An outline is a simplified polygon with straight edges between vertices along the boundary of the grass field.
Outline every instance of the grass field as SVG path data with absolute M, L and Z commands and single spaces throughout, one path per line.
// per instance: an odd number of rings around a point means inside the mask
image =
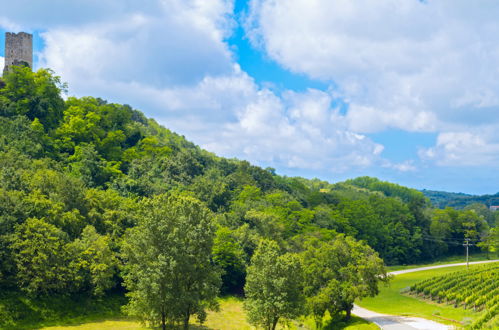
M 216 312 L 209 312 L 206 322 L 201 326 L 194 322 L 194 317 L 191 323 L 191 329 L 218 329 L 222 330 L 237 329 L 245 330 L 246 329 L 252 329 L 246 320 L 245 314 L 242 308 L 242 300 L 234 297 L 230 297 L 228 298 L 220 299 L 220 311 Z M 111 319 L 106 318 L 100 321 L 90 322 L 85 322 L 80 324 L 74 325 L 56 326 L 43 328 L 43 329 L 58 330 L 66 329 L 67 330 L 95 330 L 128 329 L 132 330 L 143 329 L 151 329 L 141 325 L 139 321 L 127 319 L 122 317 Z
M 199 330 L 204 329 L 230 330 L 235 329 L 256 329 L 247 323 L 245 313 L 242 307 L 242 300 L 234 297 L 220 299 L 220 311 L 216 312 L 209 312 L 206 322 L 201 326 L 192 321 L 191 328 Z M 80 322 L 80 324 L 64 325 L 41 328 L 48 330 L 114 330 L 123 329 L 136 330 L 151 329 L 141 325 L 138 321 L 122 318 L 106 318 L 98 321 L 88 322 Z M 324 329 L 337 330 L 335 329 L 358 330 L 372 330 L 379 329 L 376 325 L 354 316 L 348 323 L 340 322 L 331 323 Z M 307 318 L 300 321 L 296 321 L 289 324 L 289 329 L 314 329 L 314 324 L 311 318 Z M 284 329 L 281 325 L 277 329 Z M 329 320 L 325 320 L 327 325 Z
M 191 326 L 192 329 L 218 329 L 222 330 L 237 329 L 245 330 L 246 329 L 252 329 L 246 321 L 244 312 L 242 308 L 242 300 L 232 297 L 230 298 L 220 299 L 220 312 L 209 312 L 206 322 L 201 326 L 192 321 Z M 90 322 L 72 326 L 59 326 L 43 328 L 49 330 L 77 330 L 97 330 L 101 329 L 105 330 L 118 329 L 128 329 L 132 330 L 143 329 L 150 329 L 138 323 L 138 321 L 121 318 L 122 319 L 108 319 L 97 322 Z
M 378 296 L 370 298 L 366 298 L 359 302 L 358 305 L 367 309 L 378 312 L 388 314 L 421 317 L 443 323 L 456 325 L 469 323 L 481 314 L 460 308 L 456 308 L 443 304 L 439 304 L 429 301 L 425 301 L 403 294 L 402 291 L 407 291 L 410 286 L 423 280 L 436 276 L 444 275 L 453 272 L 466 269 L 466 266 L 458 266 L 410 273 L 398 275 L 392 279 L 389 286 L 381 288 Z M 470 268 L 479 267 L 471 264 Z

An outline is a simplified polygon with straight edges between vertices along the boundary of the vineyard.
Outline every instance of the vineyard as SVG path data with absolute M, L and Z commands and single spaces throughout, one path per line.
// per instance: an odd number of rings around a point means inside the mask
M 441 303 L 445 303 L 483 313 L 468 327 L 471 329 L 499 329 L 499 263 L 495 263 L 491 265 L 479 266 L 472 269 L 451 273 L 447 275 L 431 278 L 418 283 L 410 287 L 410 293 Z

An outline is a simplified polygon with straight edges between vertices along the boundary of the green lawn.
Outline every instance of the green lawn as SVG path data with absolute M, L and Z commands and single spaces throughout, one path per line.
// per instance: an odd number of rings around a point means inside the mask
M 58 326 L 42 328 L 42 329 L 59 330 L 102 330 L 107 330 L 130 329 L 128 330 L 149 329 L 142 326 L 139 322 L 121 319 L 117 319 L 115 320 L 105 320 L 96 322 L 92 322 L 84 323 L 79 325 L 65 326 Z
M 110 311 L 100 313 L 93 310 L 77 316 L 67 308 L 61 308 L 60 316 L 54 315 L 55 319 L 42 321 L 38 320 L 38 316 L 33 316 L 20 323 L 13 327 L 0 328 L 1 329 L 33 329 L 62 330 L 116 330 L 120 329 L 139 330 L 149 329 L 136 320 L 130 319 L 124 316 L 119 313 L 119 308 L 114 308 Z M 231 297 L 220 299 L 220 311 L 216 312 L 208 312 L 208 316 L 206 322 L 201 326 L 193 321 L 190 328 L 200 330 L 217 329 L 221 330 L 240 329 L 256 329 L 248 324 L 246 320 L 246 315 L 242 307 L 242 299 Z M 353 315 L 349 322 L 333 321 L 329 318 L 325 318 L 325 325 L 324 329 L 335 330 L 343 329 L 346 330 L 376 330 L 380 327 Z M 316 329 L 313 320 L 311 317 L 289 323 L 290 329 Z M 98 304 L 97 309 L 106 304 Z M 284 329 L 281 325 L 277 329 Z M 43 313 L 47 313 L 47 307 Z M 62 316 L 66 313 L 70 313 L 65 316 Z M 121 299 L 113 297 L 112 299 Z M 68 304 L 67 300 L 63 302 Z M 39 312 L 43 309 L 37 309 Z M 112 306 L 116 303 L 113 301 Z M 80 308 L 79 312 L 83 312 Z
M 234 297 L 220 299 L 220 310 L 217 312 L 208 312 L 207 320 L 202 326 L 195 322 L 195 318 L 192 318 L 191 323 L 191 329 L 218 329 L 222 330 L 237 329 L 245 330 L 246 329 L 252 329 L 246 320 L 245 314 L 242 308 L 242 300 Z M 141 329 L 149 329 L 136 320 L 131 320 L 124 317 L 120 317 L 116 318 L 108 318 L 93 322 L 86 322 L 76 325 L 71 325 L 48 327 L 42 329 L 53 330 L 95 330 L 128 329 L 132 330 Z
M 428 301 L 424 301 L 401 293 L 414 283 L 425 279 L 446 274 L 452 272 L 465 269 L 465 266 L 442 268 L 431 270 L 414 272 L 395 276 L 387 287 L 381 287 L 379 296 L 371 298 L 366 298 L 359 302 L 358 305 L 367 309 L 378 312 L 387 314 L 422 317 L 443 323 L 455 325 L 465 323 L 476 318 L 479 314 L 471 311 L 442 304 L 438 304 Z M 477 266 L 471 265 L 470 268 Z

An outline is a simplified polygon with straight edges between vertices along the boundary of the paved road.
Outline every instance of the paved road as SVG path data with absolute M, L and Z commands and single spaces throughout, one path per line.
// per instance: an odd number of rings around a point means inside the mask
M 352 313 L 369 321 L 377 324 L 382 330 L 412 330 L 416 329 L 423 330 L 437 330 L 452 329 L 452 327 L 432 321 L 421 318 L 397 316 L 382 314 L 365 309 L 355 305 Z M 466 263 L 454 263 L 456 264 L 451 264 L 432 266 L 416 268 L 390 272 L 391 275 L 396 275 L 419 271 L 441 268 L 466 265 Z M 493 262 L 499 262 L 499 260 L 489 260 L 487 261 L 470 262 L 469 264 L 477 264 Z

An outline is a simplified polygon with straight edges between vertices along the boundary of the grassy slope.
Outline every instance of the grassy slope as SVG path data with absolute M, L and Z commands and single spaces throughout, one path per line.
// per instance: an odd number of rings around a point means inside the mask
M 465 266 L 458 266 L 410 273 L 398 275 L 393 279 L 388 287 L 382 287 L 378 296 L 371 298 L 366 298 L 359 302 L 358 305 L 367 309 L 381 313 L 397 315 L 414 316 L 430 319 L 443 323 L 450 324 L 454 324 L 463 322 L 465 323 L 476 318 L 480 314 L 461 308 L 454 308 L 451 306 L 420 300 L 400 293 L 411 285 L 425 279 L 446 274 L 452 272 L 465 269 Z M 470 268 L 475 267 L 471 264 Z M 454 322 L 447 320 L 454 320 Z
M 242 307 L 242 300 L 234 297 L 226 298 L 220 300 L 220 312 L 209 312 L 207 319 L 202 327 L 192 321 L 191 329 L 215 329 L 224 330 L 239 329 L 243 330 L 248 329 L 255 329 L 246 322 L 246 316 Z M 53 330 L 95 330 L 128 329 L 132 330 L 149 329 L 138 322 L 133 320 L 128 320 L 124 318 L 108 318 L 100 321 L 82 323 L 77 325 L 61 326 L 48 327 L 42 329 Z M 369 323 L 362 319 L 353 316 L 351 322 L 332 325 L 325 329 L 369 330 L 379 329 L 376 325 Z M 291 328 L 297 329 L 299 324 L 301 328 L 313 328 L 313 323 L 311 319 L 307 319 L 302 323 L 291 324 Z M 279 330 L 284 328 L 278 326 Z
M 12 291 L 0 291 L 0 324 L 4 324 L 0 329 L 37 329 L 41 327 L 63 324 L 66 325 L 79 324 L 82 322 L 88 322 L 105 319 L 110 319 L 121 316 L 121 306 L 126 302 L 126 298 L 120 293 L 112 293 L 101 299 L 97 299 L 84 296 L 73 297 L 57 296 L 51 296 L 44 298 L 29 298 L 20 292 Z

